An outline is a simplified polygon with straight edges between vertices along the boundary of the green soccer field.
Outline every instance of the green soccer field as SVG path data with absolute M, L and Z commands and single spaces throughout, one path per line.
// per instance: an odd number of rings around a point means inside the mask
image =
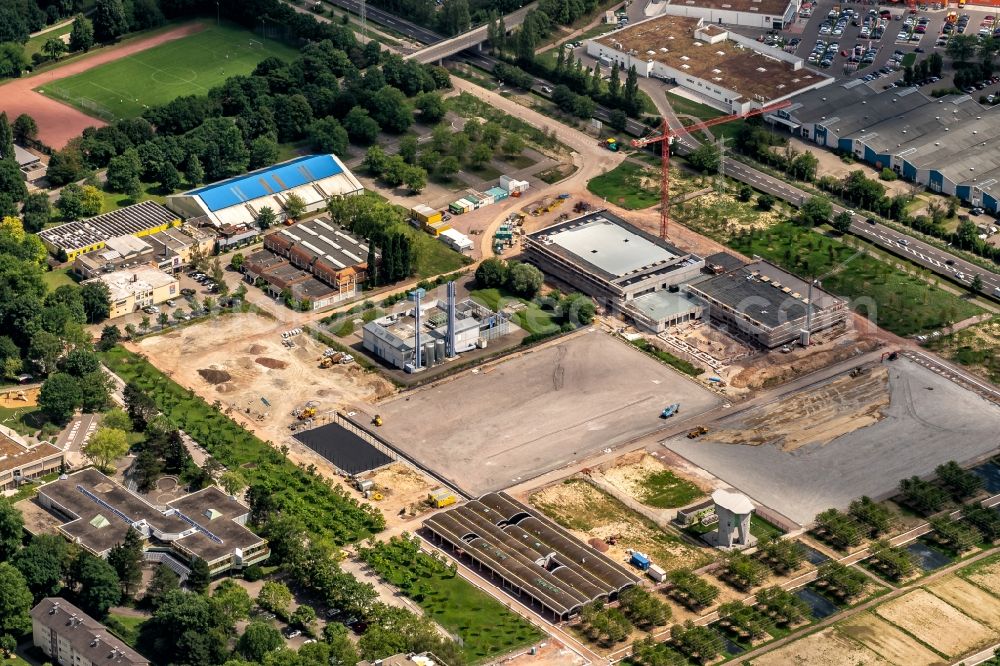
M 266 39 L 242 28 L 206 23 L 203 31 L 117 60 L 82 73 L 52 82 L 36 89 L 40 93 L 71 105 L 87 114 L 107 121 L 141 115 L 146 108 L 166 103 L 185 95 L 202 95 L 231 76 L 250 73 L 260 61 L 273 55 L 288 60 L 297 54 L 296 50 L 277 41 Z

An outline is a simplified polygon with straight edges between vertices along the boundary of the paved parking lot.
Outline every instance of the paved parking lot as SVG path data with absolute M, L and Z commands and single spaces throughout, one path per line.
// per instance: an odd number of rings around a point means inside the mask
M 801 41 L 795 49 L 795 54 L 806 60 L 818 40 L 837 44 L 831 65 L 826 69 L 814 64 L 809 65 L 839 79 L 861 78 L 884 67 L 897 50 L 905 54 L 914 53 L 918 61 L 938 51 L 945 59 L 942 80 L 922 87 L 921 91 L 928 95 L 934 89 L 951 87 L 953 71 L 950 60 L 945 53 L 945 47 L 936 45 L 949 10 L 919 9 L 912 16 L 915 24 L 922 18 L 927 20 L 924 34 L 914 34 L 915 39 L 898 40 L 899 33 L 907 28 L 906 19 L 911 16 L 909 8 L 904 5 L 881 5 L 853 2 L 841 3 L 834 0 L 820 0 L 815 3 L 812 17 L 807 19 L 800 18 L 788 29 L 781 32 L 780 36 L 788 40 L 798 37 Z M 835 5 L 858 12 L 859 19 L 847 21 L 842 35 L 820 34 L 821 25 L 830 20 L 828 15 Z M 861 37 L 863 18 L 872 10 L 880 11 L 887 7 L 891 15 L 880 39 Z M 843 51 L 852 52 L 856 46 L 877 51 L 873 64 L 853 72 L 844 71 L 849 56 L 840 55 Z M 975 8 L 968 6 L 958 11 L 959 15 L 969 15 L 969 21 L 964 34 L 977 34 L 984 17 L 998 13 L 985 8 Z M 869 84 L 875 87 L 885 88 L 904 76 L 900 69 L 889 74 L 883 74 Z M 1000 83 L 973 94 L 977 97 L 1000 91 Z
M 995 452 L 997 444 L 996 425 L 1000 420 L 1000 407 L 923 366 L 903 358 L 888 365 L 890 401 L 882 420 L 839 437 L 826 444 L 810 444 L 786 453 L 773 442 L 756 446 L 674 438 L 662 444 L 764 504 L 802 524 L 810 522 L 817 513 L 831 507 L 846 508 L 850 501 L 865 494 L 876 498 L 894 493 L 899 480 L 915 475 L 927 475 L 947 460 L 968 461 Z M 732 427 L 751 415 L 744 414 L 718 422 L 718 428 Z
M 412 392 L 405 392 L 376 408 L 385 421 L 380 433 L 404 452 L 472 494 L 499 490 L 663 427 L 660 411 L 670 403 L 680 403 L 683 416 L 700 414 L 720 404 L 717 395 L 621 341 L 594 329 L 556 343 Z

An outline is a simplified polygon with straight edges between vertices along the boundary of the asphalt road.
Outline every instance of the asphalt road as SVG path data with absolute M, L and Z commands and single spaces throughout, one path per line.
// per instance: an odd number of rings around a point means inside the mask
M 981 294 L 993 298 L 1000 298 L 1000 275 L 980 267 L 910 236 L 900 233 L 880 224 L 867 224 L 865 216 L 854 214 L 851 231 L 880 248 L 913 262 L 944 277 L 969 287 L 974 275 L 979 275 L 983 283 Z M 725 158 L 725 174 L 797 206 L 810 197 L 809 193 L 731 158 Z M 429 44 L 434 44 L 445 39 L 436 33 L 376 8 L 368 7 L 366 11 L 369 18 L 413 39 Z M 487 54 L 468 49 L 455 55 L 466 62 L 490 72 L 498 61 Z M 677 137 L 676 151 L 683 156 L 695 149 L 700 143 L 690 135 L 684 134 Z M 624 132 L 636 137 L 647 136 L 650 132 L 649 126 L 629 118 Z M 552 84 L 536 77 L 531 91 L 547 98 Z M 360 12 L 360 0 L 328 0 L 353 12 Z M 598 104 L 593 117 L 604 122 L 610 121 L 610 110 Z M 891 40 L 896 36 L 891 29 L 897 21 L 892 21 L 882 41 Z M 671 113 L 667 118 L 672 129 L 681 126 Z M 893 49 L 882 48 L 878 57 L 886 59 Z M 843 207 L 834 205 L 834 214 L 841 212 Z M 817 21 L 815 14 L 810 25 Z
M 430 45 L 445 40 L 443 36 L 431 30 L 415 24 L 386 11 L 366 4 L 365 11 L 367 19 L 390 28 L 411 39 Z M 328 2 L 356 14 L 361 15 L 361 2 L 357 0 L 325 0 Z

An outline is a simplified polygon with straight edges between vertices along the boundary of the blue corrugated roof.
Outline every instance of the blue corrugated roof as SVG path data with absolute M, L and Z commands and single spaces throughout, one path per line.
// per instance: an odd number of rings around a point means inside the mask
M 213 212 L 251 200 L 280 192 L 342 173 L 342 169 L 333 156 L 326 154 L 306 156 L 203 187 L 188 192 L 188 194 L 200 196 L 209 210 Z

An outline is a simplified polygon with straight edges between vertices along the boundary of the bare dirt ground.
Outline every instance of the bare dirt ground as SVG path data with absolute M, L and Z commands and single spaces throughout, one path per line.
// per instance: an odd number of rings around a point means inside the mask
M 975 570 L 964 575 L 967 580 L 995 595 L 1000 596 L 1000 560 L 991 564 L 980 567 L 977 566 Z
M 783 451 L 790 452 L 809 444 L 824 445 L 842 435 L 873 424 L 881 420 L 889 403 L 888 372 L 884 367 L 877 367 L 856 378 L 844 376 L 817 388 L 796 394 L 755 411 L 737 427 L 715 430 L 701 437 L 706 441 L 757 446 L 773 442 Z
M 429 492 L 437 487 L 433 481 L 416 470 L 403 463 L 396 463 L 372 473 L 364 475 L 364 479 L 371 479 L 385 498 L 377 503 L 387 515 L 387 520 L 392 515 L 401 526 L 409 525 L 409 530 L 414 531 L 419 528 L 421 517 L 433 509 L 426 502 Z
M 50 82 L 80 73 L 101 65 L 120 59 L 170 41 L 184 37 L 200 31 L 204 26 L 198 23 L 179 27 L 153 37 L 99 50 L 90 55 L 60 67 L 32 76 L 12 80 L 0 87 L 0 111 L 5 111 L 11 119 L 25 112 L 34 118 L 39 128 L 39 140 L 55 149 L 62 149 L 70 139 L 79 135 L 86 127 L 99 127 L 107 124 L 103 121 L 93 118 L 69 106 L 48 98 L 32 90 Z
M 592 538 L 604 540 L 613 537 L 616 543 L 610 544 L 606 554 L 612 559 L 622 562 L 628 560 L 627 550 L 631 548 L 649 554 L 653 561 L 668 570 L 684 567 L 698 568 L 711 561 L 715 555 L 707 549 L 699 549 L 689 544 L 676 535 L 668 532 L 630 509 L 583 479 L 575 478 L 549 486 L 532 494 L 529 499 L 530 503 L 585 542 Z
M 986 645 L 997 639 L 997 633 L 979 623 L 925 590 L 919 589 L 878 606 L 875 610 L 877 614 L 911 634 L 919 640 L 945 655 L 956 657 Z
M 584 658 L 567 648 L 560 641 L 550 638 L 541 644 L 535 655 L 523 653 L 499 663 L 517 666 L 581 666 L 588 663 Z
M 956 575 L 952 575 L 939 580 L 927 586 L 927 590 L 972 618 L 996 630 L 1000 630 L 1000 599 Z
M 745 360 L 736 362 L 723 373 L 723 377 L 735 388 L 756 389 L 776 385 L 851 357 L 876 349 L 882 343 L 872 335 L 848 332 L 838 335 L 831 331 L 814 336 L 813 343 L 809 348 L 793 347 L 791 353 L 783 353 L 775 351 L 754 356 Z
M 643 484 L 651 476 L 660 472 L 669 471 L 679 478 L 695 484 L 704 493 L 710 492 L 711 487 L 704 478 L 693 476 L 684 471 L 670 467 L 659 457 L 643 450 L 630 453 L 622 457 L 613 465 L 591 471 L 591 478 L 600 478 L 605 482 L 637 500 L 642 503 L 647 494 L 647 490 Z
M 17 409 L 18 408 L 38 406 L 38 396 L 40 392 L 40 387 L 34 387 L 22 388 L 18 387 L 3 391 L 0 395 L 0 407 Z
M 888 666 L 889 662 L 883 659 L 870 649 L 853 641 L 842 634 L 833 626 L 799 640 L 789 643 L 776 650 L 765 654 L 752 661 L 754 666 L 872 666 Z
M 861 613 L 839 624 L 838 629 L 851 638 L 863 644 L 894 664 L 910 666 L 928 666 L 946 663 L 939 656 L 907 635 L 896 627 L 870 613 Z
M 319 412 L 335 409 L 351 410 L 366 402 L 389 394 L 395 389 L 377 374 L 367 374 L 355 365 L 319 369 L 317 360 L 326 346 L 304 335 L 294 337 L 296 347 L 290 349 L 281 345 L 280 335 L 273 321 L 253 314 L 234 314 L 158 336 L 146 338 L 134 347 L 160 369 L 184 386 L 189 387 L 210 403 L 218 399 L 231 415 L 265 440 L 284 442 L 289 435 L 290 412 L 310 400 L 319 401 Z M 271 365 L 286 365 L 270 368 L 259 363 L 265 350 Z M 260 398 L 267 399 L 269 407 Z

